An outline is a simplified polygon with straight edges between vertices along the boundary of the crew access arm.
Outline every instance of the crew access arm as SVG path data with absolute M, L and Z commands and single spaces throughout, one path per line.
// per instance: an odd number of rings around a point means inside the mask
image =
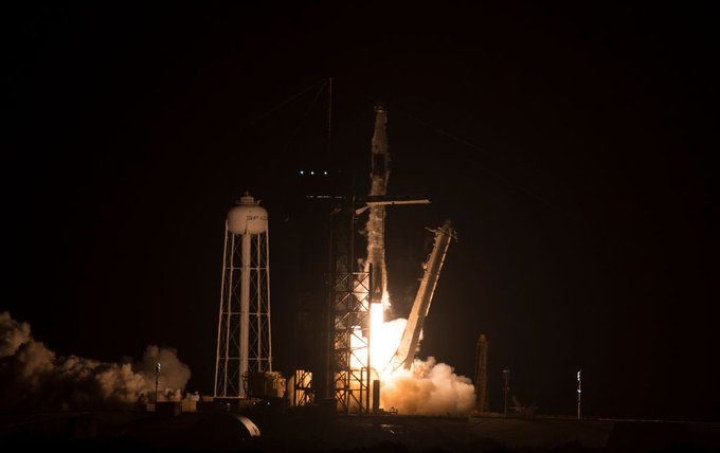
M 451 240 L 457 236 L 451 227 L 451 223 L 448 219 L 440 228 L 434 230 L 428 229 L 435 234 L 433 250 L 424 266 L 425 270 L 417 293 L 401 340 L 392 362 L 395 370 L 402 366 L 403 368 L 410 369 L 414 360 L 425 319 L 428 313 L 432 299 Z

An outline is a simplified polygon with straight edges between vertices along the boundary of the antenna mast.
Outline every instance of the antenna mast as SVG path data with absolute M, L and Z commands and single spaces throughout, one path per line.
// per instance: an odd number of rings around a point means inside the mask
M 327 145 L 328 159 L 332 158 L 331 134 L 332 130 L 332 88 L 333 78 L 331 77 L 329 78 L 328 97 L 328 114 L 327 141 Z

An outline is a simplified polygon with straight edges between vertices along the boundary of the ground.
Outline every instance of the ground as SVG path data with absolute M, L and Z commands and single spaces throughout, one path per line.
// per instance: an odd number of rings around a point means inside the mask
M 410 417 L 395 415 L 365 416 L 324 416 L 318 413 L 259 414 L 254 420 L 261 429 L 260 437 L 251 437 L 233 414 L 193 412 L 171 415 L 127 412 L 119 413 L 44 414 L 25 418 L 4 418 L 1 438 L 4 452 L 51 447 L 68 447 L 75 451 L 192 452 L 273 452 L 278 451 L 309 452 L 437 452 L 596 452 L 600 453 L 633 452 L 720 452 L 720 424 L 627 420 L 591 419 L 579 420 L 567 417 Z

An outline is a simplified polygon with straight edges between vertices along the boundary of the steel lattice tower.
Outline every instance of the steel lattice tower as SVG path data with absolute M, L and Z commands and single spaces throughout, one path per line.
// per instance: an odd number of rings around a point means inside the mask
M 368 372 L 368 351 L 367 330 L 369 326 L 369 273 L 354 270 L 355 263 L 354 252 L 355 207 L 353 202 L 347 202 L 332 216 L 333 225 L 331 235 L 331 261 L 329 297 L 330 305 L 330 353 L 327 373 L 331 380 L 329 397 L 335 400 L 336 410 L 342 413 L 369 411 L 370 399 L 370 376 Z

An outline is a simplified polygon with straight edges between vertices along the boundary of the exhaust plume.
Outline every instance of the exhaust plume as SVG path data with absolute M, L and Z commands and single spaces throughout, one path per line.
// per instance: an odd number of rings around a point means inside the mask
M 380 395 L 381 405 L 385 410 L 394 410 L 401 414 L 418 415 L 439 415 L 464 416 L 472 413 L 475 402 L 475 390 L 474 386 L 469 378 L 457 375 L 452 367 L 443 363 L 438 363 L 434 357 L 429 357 L 425 362 L 416 358 L 411 369 L 399 368 L 386 379 Z

